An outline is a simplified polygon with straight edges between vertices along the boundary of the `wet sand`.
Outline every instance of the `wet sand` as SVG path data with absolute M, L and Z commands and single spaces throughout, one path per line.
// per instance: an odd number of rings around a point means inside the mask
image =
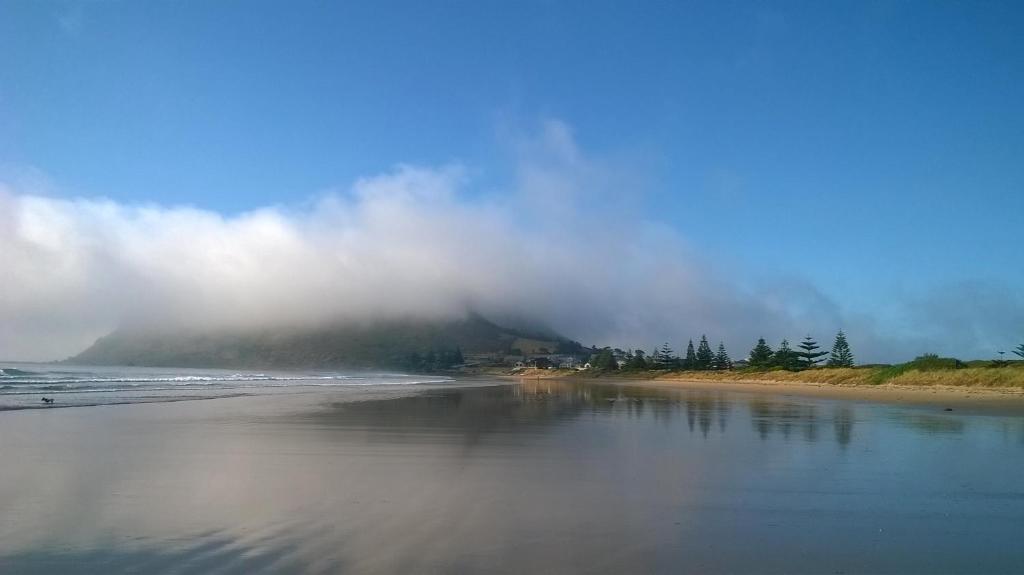
M 904 405 L 734 387 L 538 381 L 482 387 L 456 387 L 348 398 L 330 392 L 168 403 L 4 412 L 0 419 L 0 573 L 255 573 L 1021 573 L 1024 566 L 1018 531 L 1024 517 L 1024 417 L 951 411 L 925 404 Z
M 945 386 L 849 385 L 816 383 L 746 380 L 688 380 L 683 378 L 663 377 L 648 379 L 634 379 L 616 376 L 591 378 L 575 376 L 556 376 L 549 377 L 524 376 L 502 376 L 509 381 L 523 382 L 555 380 L 570 382 L 588 382 L 606 385 L 625 385 L 646 387 L 760 393 L 775 395 L 829 398 L 898 405 L 931 407 L 982 414 L 1024 415 L 1024 390 L 1012 388 L 961 387 Z
M 861 401 L 900 405 L 948 408 L 963 412 L 1014 415 L 1024 415 L 1024 391 L 987 388 L 969 388 L 944 386 L 918 387 L 885 385 L 871 386 L 859 386 L 818 383 L 767 382 L 749 381 L 725 381 L 721 382 L 657 379 L 648 381 L 623 381 L 624 384 L 634 385 L 729 391 L 739 391 L 788 396 L 792 395 Z

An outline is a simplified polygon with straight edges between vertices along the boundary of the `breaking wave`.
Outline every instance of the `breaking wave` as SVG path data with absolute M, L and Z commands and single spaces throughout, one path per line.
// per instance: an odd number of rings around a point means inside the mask
M 389 373 L 291 372 L 241 372 L 217 370 L 123 367 L 40 366 L 0 367 L 0 410 L 23 409 L 44 406 L 77 406 L 170 401 L 278 393 L 307 388 L 351 387 L 442 384 L 452 382 L 451 378 Z M 41 402 L 43 396 L 55 401 L 50 403 Z

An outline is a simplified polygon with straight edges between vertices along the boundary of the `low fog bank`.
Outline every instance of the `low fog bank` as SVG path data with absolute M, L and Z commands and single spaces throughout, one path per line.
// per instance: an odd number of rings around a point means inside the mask
M 0 184 L 0 250 L 3 279 L 0 294 L 0 359 L 54 360 L 75 354 L 120 325 L 199 329 L 290 327 L 408 317 L 445 320 L 476 312 L 497 322 L 545 327 L 586 344 L 653 347 L 666 340 L 677 349 L 702 333 L 725 342 L 735 357 L 742 357 L 758 337 L 797 339 L 810 332 L 825 346 L 839 327 L 846 329 L 859 359 L 888 360 L 919 351 L 920 341 L 881 337 L 868 314 L 850 315 L 805 281 L 777 278 L 762 285 L 740 282 L 690 252 L 684 239 L 666 227 L 631 214 L 629 172 L 581 154 L 564 125 L 554 121 L 519 150 L 516 187 L 494 195 L 478 191 L 462 166 L 425 167 L 401 166 L 298 206 L 273 206 L 229 216 L 193 207 L 126 205 L 103 199 L 50 197 Z M 937 341 L 945 328 L 932 320 L 928 337 Z M 928 323 L 931 316 L 922 312 L 916 321 Z

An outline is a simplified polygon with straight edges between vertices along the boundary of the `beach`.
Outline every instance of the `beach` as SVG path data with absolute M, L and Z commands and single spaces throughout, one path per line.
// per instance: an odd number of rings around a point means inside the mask
M 947 386 L 924 387 L 885 385 L 874 386 L 860 385 L 839 385 L 824 383 L 771 382 L 742 380 L 720 382 L 682 379 L 657 379 L 634 381 L 626 380 L 622 384 L 661 387 L 726 391 L 730 390 L 772 395 L 816 397 L 899 405 L 931 407 L 974 413 L 1024 415 L 1024 391 L 1013 389 L 985 388 L 970 388 Z
M 718 377 L 698 379 L 686 373 L 672 373 L 648 377 L 636 377 L 631 374 L 615 374 L 596 377 L 582 372 L 568 373 L 561 371 L 533 370 L 527 373 L 499 376 L 506 380 L 527 382 L 540 380 L 589 381 L 604 384 L 715 391 L 737 391 L 788 396 L 800 396 L 875 402 L 900 405 L 948 408 L 977 413 L 1024 415 L 1024 389 L 1013 387 L 972 387 L 947 385 L 837 384 L 820 381 L 792 381 L 745 377 L 742 373 L 710 374 Z
M 921 402 L 903 404 L 751 387 L 548 380 L 516 382 L 488 379 L 426 386 L 319 390 L 187 401 L 0 412 L 0 572 L 301 573 L 835 573 L 1012 573 L 1024 570 L 1024 555 L 1015 536 L 1024 512 L 1024 421 L 1018 413 L 962 411 Z

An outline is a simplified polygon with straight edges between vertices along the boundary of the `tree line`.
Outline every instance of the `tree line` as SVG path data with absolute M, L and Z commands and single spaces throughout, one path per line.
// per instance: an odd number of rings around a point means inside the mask
M 414 351 L 397 361 L 395 366 L 412 372 L 427 373 L 448 370 L 465 362 L 463 354 L 460 348 L 453 349 L 437 350 L 432 349 L 423 354 Z
M 623 352 L 617 359 L 615 351 L 607 347 L 598 351 L 591 359 L 591 368 L 603 371 L 618 369 L 633 370 L 683 370 L 688 371 L 725 370 L 734 369 L 734 364 L 723 343 L 719 342 L 717 349 L 713 351 L 706 335 L 702 335 L 695 348 L 692 338 L 687 344 L 685 353 L 678 357 L 667 342 L 647 355 L 641 350 Z M 749 353 L 746 362 L 747 368 L 762 370 L 775 369 L 798 370 L 818 367 L 824 362 L 826 367 L 854 367 L 854 357 L 844 332 L 840 330 L 837 334 L 830 352 L 823 350 L 816 340 L 809 335 L 793 349 L 787 340 L 783 339 L 777 349 L 772 349 L 762 337 Z M 1024 354 L 1024 345 L 1019 352 Z
M 753 368 L 769 369 L 776 368 L 791 370 L 807 369 L 817 367 L 824 361 L 826 367 L 854 367 L 854 357 L 844 332 L 840 330 L 835 337 L 831 352 L 822 349 L 816 340 L 809 335 L 797 345 L 797 349 L 792 349 L 787 339 L 782 340 L 778 348 L 774 350 L 761 337 L 750 353 L 748 361 L 748 365 Z

